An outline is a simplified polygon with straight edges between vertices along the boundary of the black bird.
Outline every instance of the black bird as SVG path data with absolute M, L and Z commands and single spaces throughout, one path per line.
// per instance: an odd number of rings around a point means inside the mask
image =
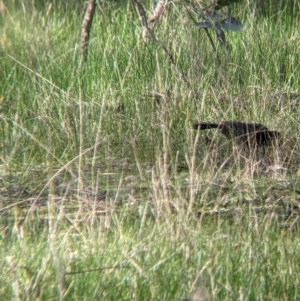
M 203 122 L 194 124 L 193 127 L 196 130 L 201 130 L 212 129 L 216 128 L 220 130 L 222 134 L 226 136 L 229 140 L 234 140 L 237 144 L 245 146 L 249 148 L 256 148 L 257 146 L 261 146 L 272 145 L 273 143 L 280 142 L 280 133 L 276 131 L 271 131 L 265 126 L 261 124 L 257 123 L 246 123 L 235 121 L 224 121 L 220 123 Z

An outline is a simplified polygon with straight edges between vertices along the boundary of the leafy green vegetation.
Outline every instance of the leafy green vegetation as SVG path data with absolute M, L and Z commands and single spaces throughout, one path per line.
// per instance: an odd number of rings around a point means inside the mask
M 0 299 L 11 300 L 185 300 L 299 300 L 298 275 L 300 271 L 299 244 L 299 165 L 300 161 L 299 134 L 299 93 L 300 63 L 299 20 L 293 14 L 296 3 L 270 14 L 275 8 L 256 10 L 252 0 L 232 5 L 232 15 L 240 20 L 244 28 L 242 32 L 226 32 L 225 37 L 230 47 L 225 48 L 211 35 L 217 48 L 215 52 L 205 30 L 197 28 L 181 3 L 169 3 L 154 32 L 156 37 L 174 58 L 175 68 L 166 54 L 149 36 L 145 38 L 134 2 L 99 2 L 93 22 L 87 62 L 83 62 L 78 49 L 83 7 L 78 1 L 0 1 L 0 151 L 0 254 L 1 258 Z M 196 121 L 220 121 L 225 120 L 257 122 L 281 133 L 283 141 L 281 147 L 272 147 L 250 154 L 238 148 L 216 131 L 193 131 L 192 124 Z M 144 2 L 150 13 L 154 3 Z M 197 19 L 196 13 L 189 5 L 190 13 Z

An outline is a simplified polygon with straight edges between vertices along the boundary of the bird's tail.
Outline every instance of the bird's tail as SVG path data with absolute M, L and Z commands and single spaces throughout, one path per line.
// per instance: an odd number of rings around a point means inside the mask
M 204 122 L 200 122 L 202 123 L 197 123 L 193 125 L 193 128 L 196 130 L 203 130 L 210 129 L 219 128 L 220 126 L 220 124 L 216 123 Z

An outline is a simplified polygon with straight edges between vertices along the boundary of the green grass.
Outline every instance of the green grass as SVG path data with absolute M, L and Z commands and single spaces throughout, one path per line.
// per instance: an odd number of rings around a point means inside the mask
M 21 299 L 35 299 L 40 300 L 57 299 L 59 294 L 64 294 L 67 300 L 103 299 L 108 300 L 158 300 L 177 300 L 185 297 L 198 285 L 209 291 L 213 299 L 236 300 L 241 297 L 245 300 L 297 300 L 299 293 L 297 275 L 299 271 L 299 265 L 293 265 L 300 259 L 298 254 L 299 242 L 297 235 L 288 229 L 279 228 L 277 217 L 256 215 L 251 217 L 241 216 L 222 218 L 207 218 L 205 223 L 189 222 L 178 217 L 171 220 L 158 222 L 151 220 L 141 222 L 138 216 L 134 217 L 135 221 L 129 221 L 130 217 L 124 213 L 121 219 L 112 217 L 109 229 L 100 223 L 92 228 L 87 224 L 75 222 L 67 224 L 63 221 L 47 226 L 40 220 L 39 227 L 32 228 L 27 224 L 19 225 L 7 233 L 1 244 L 2 253 L 5 259 L 2 265 L 3 284 L 1 293 L 3 297 L 12 296 Z
M 300 294 L 298 290 L 299 258 L 299 175 L 300 152 L 298 140 L 299 111 L 300 45 L 298 37 L 299 20 L 286 10 L 270 15 L 255 13 L 252 2 L 233 6 L 232 15 L 238 17 L 246 27 L 239 33 L 225 33 L 231 52 L 218 45 L 215 54 L 204 31 L 196 29 L 181 3 L 170 3 L 154 33 L 173 56 L 177 67 L 185 76 L 188 84 L 184 83 L 164 52 L 150 40 L 142 39 L 142 29 L 133 2 L 120 4 L 115 2 L 99 3 L 92 27 L 87 63 L 82 63 L 78 50 L 83 8 L 77 3 L 34 3 L 23 0 L 5 2 L 6 9 L 0 12 L 0 151 L 0 252 L 1 256 L 0 299 L 33 300 L 182 300 L 190 296 L 190 300 L 202 300 L 197 294 L 209 296 L 204 300 L 298 300 Z M 221 135 L 215 131 L 201 133 L 191 130 L 194 121 L 221 121 L 230 119 L 263 123 L 270 128 L 282 132 L 283 145 L 260 154 L 259 159 L 240 153 Z M 150 12 L 153 6 L 145 3 Z

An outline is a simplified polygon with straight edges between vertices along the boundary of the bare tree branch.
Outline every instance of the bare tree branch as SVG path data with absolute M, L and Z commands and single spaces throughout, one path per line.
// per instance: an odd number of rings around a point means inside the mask
M 167 0 L 159 0 L 157 4 L 149 20 L 151 25 L 150 26 L 153 31 L 155 25 L 160 19 L 164 11 L 167 4 Z
M 89 0 L 86 6 L 85 14 L 83 19 L 82 26 L 80 41 L 80 51 L 85 61 L 87 58 L 88 51 L 89 37 L 93 19 L 94 14 L 96 5 L 96 0 Z

